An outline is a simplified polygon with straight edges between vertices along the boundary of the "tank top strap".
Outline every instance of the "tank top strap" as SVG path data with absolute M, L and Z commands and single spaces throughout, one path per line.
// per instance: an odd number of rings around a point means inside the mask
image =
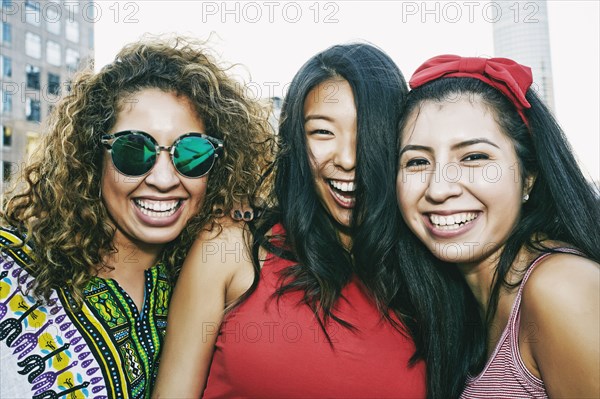
M 531 384 L 539 389 L 543 389 L 543 382 L 529 371 L 522 358 L 520 353 L 519 342 L 520 320 L 520 306 L 524 287 L 532 272 L 541 261 L 551 255 L 557 253 L 569 253 L 583 256 L 584 254 L 576 249 L 565 247 L 555 248 L 553 252 L 546 252 L 541 254 L 532 261 L 520 284 L 517 295 L 515 299 L 507 327 L 510 354 L 513 359 L 514 365 L 521 376 Z
M 549 256 L 558 253 L 571 254 L 583 256 L 582 252 L 576 249 L 567 247 L 560 247 L 558 248 L 554 248 L 553 252 L 545 252 L 541 254 L 536 258 L 531 263 L 521 282 L 508 322 L 509 328 L 509 338 L 514 344 L 510 346 L 513 348 L 513 356 L 518 360 L 518 364 L 524 369 L 526 369 L 524 363 L 523 365 L 519 349 L 519 332 L 521 325 L 521 300 L 523 297 L 523 290 L 527 281 L 535 269 L 538 264 Z

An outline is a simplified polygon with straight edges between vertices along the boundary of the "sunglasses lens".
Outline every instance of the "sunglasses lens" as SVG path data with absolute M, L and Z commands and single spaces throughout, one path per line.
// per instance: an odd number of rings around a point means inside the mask
M 140 176 L 148 172 L 154 165 L 156 158 L 156 151 L 154 143 L 148 138 L 143 135 L 133 133 L 117 138 L 112 145 L 112 159 L 115 166 L 121 173 L 131 176 Z
M 181 139 L 176 145 L 173 157 L 175 166 L 182 175 L 189 177 L 199 177 L 204 175 L 209 172 L 213 165 L 215 157 L 215 150 L 212 144 L 207 140 L 201 137 L 195 136 L 188 136 Z

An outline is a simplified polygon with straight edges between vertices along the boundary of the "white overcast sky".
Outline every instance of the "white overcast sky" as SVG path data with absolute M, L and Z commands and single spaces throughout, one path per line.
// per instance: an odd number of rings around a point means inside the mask
M 208 39 L 223 63 L 240 64 L 245 68 L 236 68 L 236 72 L 257 95 L 263 97 L 285 94 L 285 88 L 301 65 L 312 55 L 334 44 L 356 41 L 368 41 L 383 49 L 394 59 L 408 80 L 418 65 L 430 57 L 441 54 L 457 54 L 465 56 L 493 56 L 493 22 L 496 16 L 488 1 L 209 1 L 103 1 L 96 2 L 95 31 L 95 52 L 97 68 L 111 61 L 122 46 L 138 39 L 144 34 L 182 34 Z M 596 0 L 578 1 L 547 0 L 556 114 L 575 150 L 588 177 L 600 181 L 600 48 L 599 37 L 600 2 Z M 524 19 L 531 9 L 524 9 L 517 18 Z

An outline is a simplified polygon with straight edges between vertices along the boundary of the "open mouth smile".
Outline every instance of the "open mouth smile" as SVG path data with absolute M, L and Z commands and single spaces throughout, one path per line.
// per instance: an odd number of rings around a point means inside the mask
M 352 181 L 343 181 L 330 179 L 326 179 L 327 182 L 333 197 L 340 206 L 344 208 L 353 208 L 355 203 L 355 190 L 356 184 Z
M 147 216 L 154 218 L 165 218 L 173 215 L 180 207 L 183 202 L 182 200 L 166 200 L 164 201 L 160 200 L 134 199 L 134 203 L 141 213 Z
M 449 231 L 450 230 L 457 230 L 465 225 L 470 223 L 477 218 L 480 214 L 473 212 L 464 212 L 451 215 L 445 215 L 429 214 L 429 219 L 432 225 L 437 229 Z

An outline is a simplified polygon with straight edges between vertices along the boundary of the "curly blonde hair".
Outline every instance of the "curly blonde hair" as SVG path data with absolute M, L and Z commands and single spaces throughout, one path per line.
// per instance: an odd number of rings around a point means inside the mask
M 229 210 L 235 203 L 248 201 L 256 190 L 263 170 L 271 161 L 274 147 L 272 130 L 267 120 L 267 109 L 246 96 L 243 84 L 228 76 L 228 70 L 217 63 L 204 43 L 188 38 L 147 38 L 124 47 L 117 55 L 114 61 L 95 74 L 90 66 L 74 78 L 71 90 L 55 108 L 48 122 L 48 132 L 44 136 L 39 149 L 26 166 L 3 207 L 1 216 L 4 222 L 27 234 L 27 242 L 33 242 L 35 261 L 29 266 L 37 281 L 33 294 L 47 299 L 54 288 L 66 285 L 79 302 L 82 297 L 82 290 L 99 268 L 106 267 L 104 260 L 114 250 L 113 239 L 115 232 L 99 193 L 103 166 L 103 148 L 100 142 L 101 135 L 111 130 L 125 97 L 144 89 L 155 88 L 188 98 L 204 122 L 206 134 L 224 140 L 224 153 L 217 161 L 209 176 L 208 187 L 203 204 L 178 238 L 165 246 L 162 257 L 175 279 L 191 244 L 202 227 L 214 221 L 212 210 L 215 204 Z

